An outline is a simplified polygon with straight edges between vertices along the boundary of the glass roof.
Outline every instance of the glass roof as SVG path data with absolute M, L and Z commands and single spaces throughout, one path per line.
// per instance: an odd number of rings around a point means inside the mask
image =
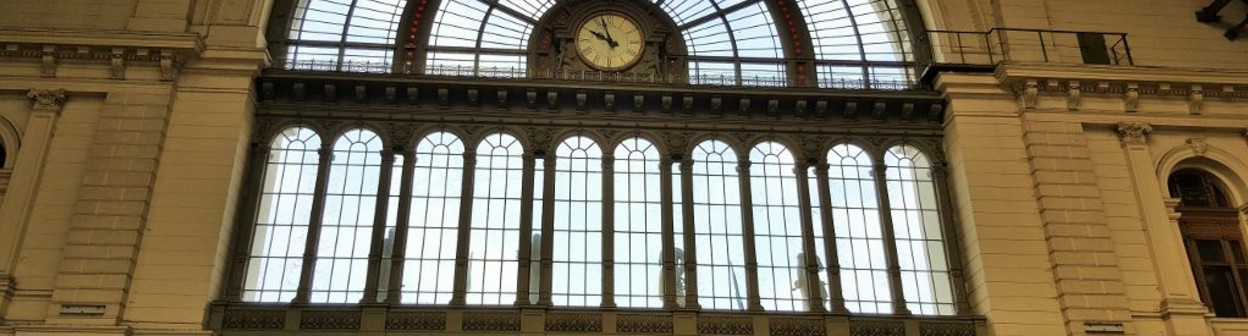
M 794 0 L 804 19 L 811 40 L 797 42 L 797 46 L 814 52 L 785 52 L 779 32 L 798 33 L 773 19 L 789 14 L 775 15 L 763 0 L 653 0 L 677 25 L 685 41 L 689 55 L 689 80 L 691 84 L 759 86 L 781 86 L 794 85 L 785 78 L 795 61 L 813 63 L 820 87 L 871 87 L 869 83 L 910 82 L 913 76 L 906 66 L 913 61 L 909 48 L 910 39 L 895 0 Z M 466 75 L 500 77 L 526 77 L 528 39 L 535 25 L 557 0 L 441 0 L 432 17 L 432 27 L 426 38 L 417 38 L 425 54 L 424 73 L 432 75 Z M 285 65 L 288 69 L 364 72 L 391 72 L 396 52 L 405 52 L 397 35 L 409 32 L 409 27 L 399 27 L 408 0 L 299 0 L 290 32 Z

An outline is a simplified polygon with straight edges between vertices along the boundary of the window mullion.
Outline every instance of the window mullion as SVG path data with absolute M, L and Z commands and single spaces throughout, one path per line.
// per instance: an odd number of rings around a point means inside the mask
M 889 282 L 894 314 L 903 315 L 911 314 L 906 305 L 902 282 L 893 220 L 887 183 L 886 166 L 882 159 L 883 155 L 879 155 L 873 162 L 873 171 L 881 219 L 886 256 L 888 267 Z
M 257 214 L 259 210 L 261 196 L 264 192 L 264 175 L 271 149 L 269 143 L 259 143 L 252 148 L 249 169 L 248 184 L 252 188 L 246 188 L 247 192 L 243 199 L 245 213 L 240 213 L 236 220 L 240 224 L 234 238 L 232 265 L 230 269 L 229 286 L 224 296 L 225 301 L 241 301 L 243 287 L 246 277 L 247 265 L 250 260 L 253 235 L 257 224 Z
M 375 211 L 365 285 L 361 303 L 378 303 L 378 285 L 381 271 L 381 262 L 383 251 L 384 240 L 390 195 L 390 186 L 395 158 L 395 152 L 389 148 L 381 150 L 381 164 L 378 181 L 377 194 L 377 200 L 375 204 Z
M 739 181 L 739 186 L 744 239 L 744 248 L 747 290 L 747 310 L 754 311 L 762 311 L 758 277 L 758 267 L 755 237 L 752 196 L 750 184 L 750 162 L 747 156 L 743 156 L 738 162 L 737 170 Z
M 543 156 L 544 171 L 543 196 L 543 205 L 541 232 L 541 270 L 540 289 L 538 305 L 547 306 L 552 305 L 553 247 L 553 233 L 555 200 L 556 170 L 556 156 L 551 153 Z
M 476 150 L 470 148 L 464 150 L 463 157 L 464 166 L 462 177 L 459 214 L 460 214 L 458 226 L 455 265 L 453 277 L 453 292 L 450 305 L 464 305 L 466 300 L 466 290 L 469 259 L 469 242 L 471 230 L 473 193 L 473 185 L 477 163 Z
M 809 164 L 803 161 L 798 161 L 793 166 L 796 182 L 800 212 L 800 217 L 802 228 L 802 251 L 804 257 L 802 270 L 805 274 L 806 283 L 804 285 L 808 294 L 807 301 L 808 311 L 820 313 L 825 311 L 821 289 L 816 248 L 814 242 L 813 214 L 811 213 L 812 203 L 810 196 L 808 168 Z
M 672 158 L 662 158 L 659 163 L 660 185 L 662 256 L 662 263 L 663 309 L 677 309 L 676 299 L 675 258 L 674 216 L 672 166 Z
M 689 159 L 683 159 L 680 164 L 681 173 L 683 218 L 684 230 L 683 236 L 685 249 L 684 254 L 686 303 L 685 308 L 692 309 L 700 309 L 701 307 L 698 301 L 698 281 L 697 274 L 696 240 L 695 234 L 693 191 L 693 161 Z
M 818 165 L 816 169 L 816 179 L 819 191 L 821 222 L 824 232 L 824 248 L 826 252 L 829 281 L 828 286 L 832 313 L 848 315 L 849 311 L 846 306 L 842 286 L 838 250 L 835 245 L 837 235 L 833 223 L 831 206 L 832 202 L 829 179 L 829 171 L 830 167 L 826 162 Z
M 401 177 L 399 201 L 397 211 L 395 240 L 392 247 L 391 260 L 391 270 L 389 276 L 386 299 L 386 303 L 395 304 L 401 302 L 402 282 L 406 252 L 407 239 L 410 222 L 411 203 L 416 159 L 413 146 L 409 146 L 404 151 L 404 164 Z
M 947 168 L 944 162 L 934 162 L 931 167 L 932 178 L 934 182 L 940 217 L 942 224 L 943 234 L 951 283 L 953 287 L 953 296 L 957 315 L 970 315 L 974 313 L 970 307 L 968 295 L 966 291 L 964 269 L 962 263 L 962 249 L 959 241 L 961 237 L 958 233 L 957 224 L 953 216 L 951 195 L 949 189 Z
M 521 306 L 530 305 L 530 291 L 532 242 L 535 171 L 535 156 L 531 153 L 522 154 L 523 163 L 522 174 L 520 233 L 519 251 L 518 260 L 516 305 Z
M 327 196 L 328 178 L 330 167 L 334 154 L 332 148 L 334 142 L 326 140 L 318 151 L 319 155 L 317 178 L 314 190 L 314 198 L 311 210 L 309 225 L 303 258 L 303 263 L 298 288 L 293 303 L 308 303 L 310 299 L 310 294 L 323 217 L 324 208 Z
M 616 308 L 614 284 L 614 237 L 615 233 L 614 218 L 614 156 L 605 150 L 601 160 L 602 170 L 602 184 L 601 188 L 602 196 L 602 250 L 602 274 L 601 278 L 602 287 L 601 308 Z

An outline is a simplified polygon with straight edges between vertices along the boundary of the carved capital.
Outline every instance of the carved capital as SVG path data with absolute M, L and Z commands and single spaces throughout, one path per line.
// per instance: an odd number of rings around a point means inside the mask
M 1028 79 L 1023 85 L 1020 91 L 1020 99 L 1022 104 L 1025 109 L 1035 109 L 1037 105 L 1037 101 L 1039 90 L 1038 81 L 1034 79 Z
M 1144 122 L 1120 122 L 1117 128 L 1117 133 L 1123 145 L 1134 144 L 1147 144 L 1148 136 L 1152 131 L 1151 124 Z
M 63 108 L 63 104 L 66 98 L 66 91 L 62 89 L 32 89 L 27 93 L 27 97 L 33 101 L 32 110 L 41 111 L 45 111 L 60 112 Z

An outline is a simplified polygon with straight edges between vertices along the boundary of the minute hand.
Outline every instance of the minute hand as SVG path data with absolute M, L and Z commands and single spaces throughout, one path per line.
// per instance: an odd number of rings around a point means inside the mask
M 609 29 L 606 22 L 605 23 L 605 18 L 600 18 L 600 24 L 601 24 L 606 35 L 607 41 L 610 48 L 613 48 L 619 45 L 615 40 L 611 37 Z

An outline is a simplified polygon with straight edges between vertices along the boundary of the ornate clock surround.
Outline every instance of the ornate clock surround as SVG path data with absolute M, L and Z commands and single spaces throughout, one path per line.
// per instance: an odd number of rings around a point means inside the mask
M 576 30 L 588 19 L 597 14 L 605 12 L 616 12 L 631 18 L 643 32 L 644 48 L 641 58 L 631 67 L 618 72 L 635 76 L 660 75 L 687 75 L 687 55 L 685 43 L 675 22 L 652 2 L 632 0 L 591 0 L 587 1 L 564 1 L 557 4 L 537 23 L 529 42 L 529 68 L 543 76 L 557 77 L 564 73 L 573 74 L 598 71 L 581 60 L 575 46 Z

